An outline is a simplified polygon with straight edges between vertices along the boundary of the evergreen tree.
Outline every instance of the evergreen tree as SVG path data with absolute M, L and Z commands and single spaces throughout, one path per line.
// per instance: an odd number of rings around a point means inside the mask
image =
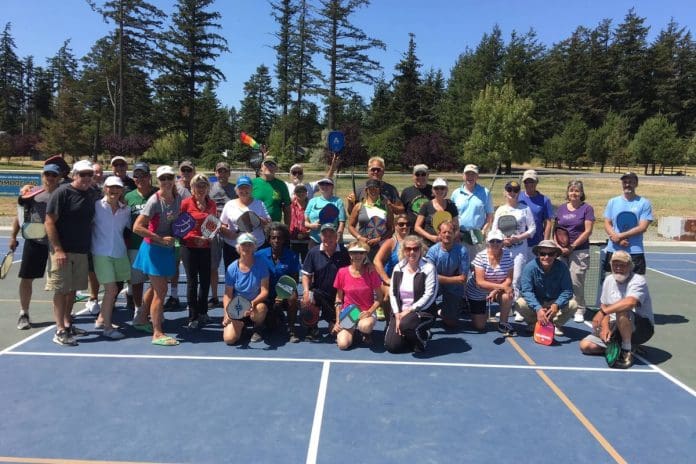
M 278 43 L 273 47 L 276 52 L 276 60 L 275 71 L 276 79 L 278 84 L 276 93 L 278 106 L 280 107 L 282 117 L 286 117 L 288 113 L 289 104 L 291 96 L 290 93 L 293 88 L 294 80 L 291 67 L 291 56 L 295 51 L 296 47 L 293 42 L 293 36 L 296 36 L 293 29 L 295 16 L 298 12 L 298 6 L 291 0 L 280 0 L 277 2 L 269 2 L 272 8 L 271 14 L 279 26 L 279 31 L 275 33 Z M 284 140 L 288 137 L 284 134 Z
M 40 146 L 44 152 L 71 156 L 73 161 L 89 153 L 89 140 L 84 131 L 84 117 L 83 104 L 75 81 L 66 76 L 61 79 L 61 86 L 58 91 L 53 110 L 53 118 L 43 122 L 43 128 L 41 132 L 42 142 Z
M 415 35 L 409 32 L 409 42 L 407 51 L 396 65 L 396 73 L 394 77 L 394 86 L 392 103 L 393 107 L 393 111 L 402 130 L 404 141 L 408 141 L 412 137 L 417 136 L 417 123 L 420 118 L 420 96 L 419 92 L 421 83 L 419 71 L 420 64 L 415 52 Z
M 272 87 L 269 69 L 264 65 L 260 65 L 256 71 L 244 85 L 244 93 L 245 97 L 242 101 L 240 109 L 240 130 L 249 133 L 259 142 L 263 143 L 268 139 L 274 121 L 275 111 L 275 95 Z
M 646 120 L 639 128 L 629 146 L 629 152 L 635 162 L 644 165 L 644 173 L 648 175 L 648 166 L 652 165 L 651 174 L 655 175 L 656 164 L 661 164 L 660 174 L 664 173 L 665 166 L 673 166 L 679 164 L 683 161 L 683 146 L 678 137 L 676 126 L 668 121 L 664 115 L 659 114 Z
M 0 131 L 4 131 L 10 133 L 15 133 L 19 131 L 21 116 L 22 99 L 21 95 L 22 79 L 22 65 L 15 52 L 16 46 L 13 38 L 11 34 L 11 23 L 7 23 L 0 38 Z
M 75 81 L 79 78 L 78 73 L 78 67 L 77 60 L 70 46 L 71 39 L 64 41 L 62 46 L 53 57 L 49 58 L 49 70 L 53 83 L 53 92 L 57 93 L 64 88 L 63 83 L 66 80 L 71 81 L 68 87 L 74 87 Z
M 377 81 L 373 74 L 381 68 L 379 62 L 367 55 L 368 51 L 375 48 L 386 50 L 386 45 L 382 41 L 368 37 L 363 31 L 350 22 L 350 17 L 358 8 L 369 5 L 369 0 L 320 0 L 319 17 L 317 23 L 317 31 L 319 39 L 319 50 L 329 64 L 329 74 L 325 77 L 327 112 L 327 128 L 332 129 L 336 123 L 335 117 L 342 100 L 348 98 L 353 91 L 350 84 L 357 83 L 373 84 Z
M 561 158 L 567 165 L 569 169 L 572 169 L 573 165 L 578 163 L 581 159 L 585 152 L 587 140 L 587 126 L 580 115 L 576 114 L 567 122 L 560 136 L 560 152 Z

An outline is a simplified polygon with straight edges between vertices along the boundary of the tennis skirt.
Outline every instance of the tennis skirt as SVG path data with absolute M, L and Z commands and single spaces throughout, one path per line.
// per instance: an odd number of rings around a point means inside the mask
M 147 275 L 151 276 L 172 277 L 176 272 L 175 247 L 164 247 L 154 244 L 150 244 L 143 240 L 132 266 Z

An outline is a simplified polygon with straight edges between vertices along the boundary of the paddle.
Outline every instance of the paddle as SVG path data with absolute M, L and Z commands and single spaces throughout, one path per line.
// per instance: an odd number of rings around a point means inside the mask
M 606 345 L 604 354 L 608 367 L 613 368 L 618 360 L 621 350 L 619 340 L 619 336 L 618 331 L 614 331 Z
M 251 302 L 247 299 L 241 296 L 237 295 L 231 299 L 229 303 L 225 309 L 226 313 L 230 319 L 235 320 L 240 320 L 244 318 L 247 311 L 251 309 Z
M 27 222 L 21 225 L 21 231 L 22 237 L 26 240 L 38 240 L 42 239 L 46 237 L 46 230 L 44 224 L 42 223 Z
M 297 289 L 297 282 L 291 277 L 287 275 L 282 275 L 279 279 L 275 287 L 276 295 L 279 299 L 284 300 L 290 298 Z
M 350 329 L 354 328 L 357 324 L 360 318 L 360 310 L 358 306 L 354 304 L 351 304 L 342 309 L 339 316 L 340 326 L 344 329 Z
M 498 229 L 502 232 L 505 237 L 509 237 L 515 234 L 517 230 L 517 219 L 512 215 L 501 215 L 498 220 Z
M 201 225 L 201 235 L 205 238 L 209 239 L 214 237 L 219 231 L 221 226 L 221 222 L 216 216 L 211 214 L 212 215 L 208 215 Z
M 563 226 L 559 226 L 556 221 L 553 234 L 554 239 L 559 246 L 563 248 L 568 248 L 570 245 L 569 231 Z
M 452 219 L 452 214 L 447 211 L 438 211 L 433 214 L 432 221 L 432 225 L 437 235 L 440 226 L 443 222 L 448 221 Z
M 319 215 L 319 224 L 334 223 L 337 219 L 339 214 L 339 210 L 334 204 L 328 203 L 320 210 Z
M 372 216 L 368 221 L 368 222 L 361 227 L 360 233 L 365 236 L 369 239 L 372 239 L 384 236 L 386 232 L 387 226 L 386 220 L 378 216 Z
M 182 238 L 195 227 L 196 223 L 195 219 L 187 212 L 181 212 L 177 218 L 172 224 L 172 232 L 174 236 L 180 239 Z
M 12 266 L 13 262 L 14 252 L 13 250 L 9 250 L 5 256 L 0 264 L 0 279 L 4 279 L 8 274 Z
M 548 346 L 552 344 L 554 340 L 554 325 L 551 321 L 546 324 L 542 324 L 541 322 L 537 321 L 535 326 L 534 333 L 533 337 L 535 342 L 539 344 Z
M 252 232 L 261 225 L 261 221 L 259 217 L 255 212 L 251 211 L 245 211 L 237 220 L 237 227 L 240 232 Z
M 625 232 L 637 226 L 638 224 L 638 218 L 634 212 L 628 211 L 623 211 L 617 215 L 616 220 L 616 225 L 619 232 Z
M 301 309 L 300 314 L 300 319 L 302 324 L 306 327 L 311 327 L 315 326 L 318 322 L 319 318 L 319 308 L 313 304 L 309 304 L 308 306 Z

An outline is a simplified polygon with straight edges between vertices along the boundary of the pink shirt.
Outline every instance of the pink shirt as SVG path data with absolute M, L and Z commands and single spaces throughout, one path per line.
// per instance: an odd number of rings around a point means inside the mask
M 353 304 L 357 305 L 361 311 L 366 311 L 371 308 L 375 300 L 374 291 L 381 286 L 381 280 L 378 274 L 374 271 L 368 272 L 363 272 L 362 276 L 358 277 L 353 277 L 350 273 L 349 267 L 344 267 L 339 269 L 334 282 L 334 287 L 343 290 L 344 296 L 343 307 Z

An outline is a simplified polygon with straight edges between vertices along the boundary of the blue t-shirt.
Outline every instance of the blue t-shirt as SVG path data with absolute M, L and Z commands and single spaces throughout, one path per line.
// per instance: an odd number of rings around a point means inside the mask
M 459 213 L 459 226 L 461 230 L 482 229 L 486 222 L 486 218 L 488 214 L 493 214 L 494 210 L 492 201 L 492 197 L 489 190 L 477 183 L 472 194 L 466 191 L 463 186 L 455 190 L 451 195 L 451 199 L 456 206 Z
M 298 255 L 288 247 L 284 248 L 282 253 L 278 262 L 273 262 L 271 246 L 259 250 L 255 254 L 255 259 L 263 263 L 267 266 L 269 273 L 269 298 L 274 299 L 276 295 L 275 286 L 281 276 L 288 275 L 297 280 L 300 268 Z
M 639 222 L 642 220 L 653 221 L 652 208 L 650 201 L 637 195 L 630 201 L 623 196 L 618 196 L 610 199 L 604 211 L 604 217 L 611 220 L 613 225 L 615 225 L 618 214 L 624 211 L 632 211 L 638 218 Z M 627 249 L 609 240 L 606 250 L 612 253 L 619 250 L 627 251 L 630 254 L 637 254 L 644 253 L 643 234 L 628 237 L 629 245 Z M 618 231 L 616 226 L 613 228 Z
M 269 271 L 267 266 L 263 261 L 256 260 L 249 272 L 242 272 L 239 268 L 239 261 L 237 260 L 230 264 L 226 271 L 225 278 L 225 285 L 230 286 L 234 288 L 234 295 L 242 296 L 251 302 L 260 292 L 262 279 L 269 278 Z
M 527 240 L 527 244 L 530 248 L 536 245 L 544 239 L 544 221 L 551 220 L 554 216 L 553 207 L 548 197 L 538 192 L 533 197 L 529 197 L 523 189 L 519 194 L 517 202 L 525 205 L 530 208 L 535 222 L 536 230 L 534 235 Z
M 430 247 L 425 258 L 434 264 L 438 275 L 446 276 L 469 275 L 469 262 L 467 249 L 459 244 L 454 244 L 452 248 L 448 251 L 443 248 L 439 242 Z M 441 291 L 463 296 L 466 285 L 456 284 L 441 285 L 438 286 Z
M 346 217 L 345 208 L 342 200 L 338 196 L 333 196 L 328 200 L 323 197 L 323 195 L 318 195 L 310 199 L 305 210 L 305 214 L 309 219 L 310 223 L 316 223 L 319 219 L 319 214 L 323 207 L 330 203 L 336 206 L 339 212 L 337 220 L 334 223 L 337 227 L 339 222 L 346 222 Z M 317 228 L 310 231 L 310 236 L 313 241 L 317 243 L 321 243 L 320 232 Z

